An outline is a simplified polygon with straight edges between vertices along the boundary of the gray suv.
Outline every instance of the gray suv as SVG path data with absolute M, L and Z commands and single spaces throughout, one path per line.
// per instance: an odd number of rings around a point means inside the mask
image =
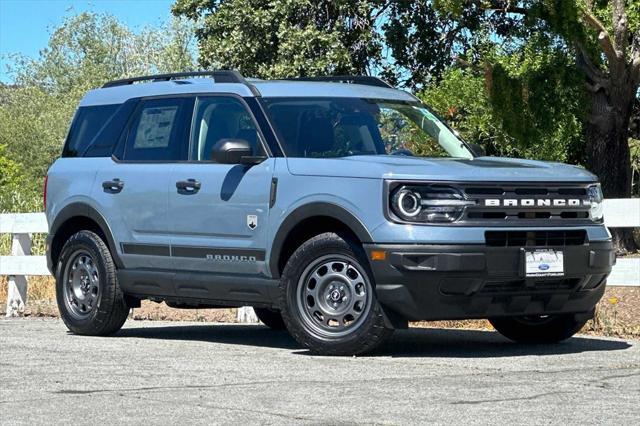
M 213 308 L 251 305 L 267 327 L 288 330 L 296 340 L 315 353 L 339 355 L 368 353 L 409 321 L 487 318 L 500 333 L 517 342 L 556 342 L 572 336 L 591 318 L 615 259 L 609 233 L 603 224 L 602 193 L 596 177 L 582 168 L 557 163 L 490 157 L 466 142 L 420 100 L 373 77 L 352 76 L 272 81 L 246 79 L 232 70 L 138 77 L 110 82 L 85 95 L 72 122 L 61 157 L 49 169 L 46 187 L 46 213 L 50 228 L 47 247 L 49 266 L 57 281 L 57 299 L 62 319 L 72 332 L 88 335 L 108 335 L 120 329 L 130 311 L 145 298 L 177 308 Z

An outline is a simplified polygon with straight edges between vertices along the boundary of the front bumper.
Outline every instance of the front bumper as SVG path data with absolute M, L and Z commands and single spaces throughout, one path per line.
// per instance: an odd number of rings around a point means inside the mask
M 377 297 L 381 304 L 407 320 L 432 320 L 485 318 L 503 316 L 534 315 L 589 312 L 593 309 L 604 293 L 606 279 L 616 261 L 611 241 L 600 241 L 577 246 L 545 247 L 539 248 L 561 250 L 564 254 L 564 277 L 525 277 L 524 249 L 520 247 L 494 247 L 482 245 L 391 245 L 369 244 L 365 246 L 368 257 L 372 258 L 372 251 L 383 251 L 387 254 L 384 260 L 369 260 L 376 284 Z

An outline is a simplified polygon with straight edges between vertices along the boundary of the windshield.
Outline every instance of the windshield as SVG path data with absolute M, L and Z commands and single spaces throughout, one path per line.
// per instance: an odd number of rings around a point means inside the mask
M 473 158 L 472 154 L 459 137 L 429 110 L 418 102 L 413 102 L 351 98 L 333 98 L 329 97 L 315 98 L 291 97 L 293 98 L 262 98 L 262 102 L 281 141 L 286 155 L 292 157 L 325 158 L 358 155 L 383 155 L 390 154 L 435 157 Z

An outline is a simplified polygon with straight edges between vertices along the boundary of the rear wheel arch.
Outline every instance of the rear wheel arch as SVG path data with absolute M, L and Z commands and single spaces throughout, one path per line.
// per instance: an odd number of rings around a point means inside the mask
M 63 247 L 67 240 L 74 234 L 83 230 L 88 230 L 97 234 L 107 245 L 112 256 L 115 264 L 118 268 L 122 268 L 122 263 L 119 257 L 116 249 L 116 245 L 109 227 L 105 219 L 96 209 L 85 203 L 72 203 L 62 209 L 54 220 L 50 228 L 50 254 L 53 268 L 55 268 Z
M 313 202 L 300 207 L 290 213 L 280 226 L 273 240 L 269 258 L 269 269 L 273 278 L 280 278 L 287 260 L 300 245 L 309 239 L 325 232 L 335 232 L 345 237 L 353 239 L 360 243 L 372 242 L 372 237 L 368 230 L 356 216 L 344 208 L 335 204 L 324 202 Z

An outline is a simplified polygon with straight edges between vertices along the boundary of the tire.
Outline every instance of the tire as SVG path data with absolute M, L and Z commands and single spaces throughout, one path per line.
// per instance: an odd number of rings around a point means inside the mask
M 266 308 L 257 308 L 253 307 L 254 311 L 256 315 L 262 323 L 268 327 L 273 330 L 285 330 L 286 328 L 284 321 L 283 321 L 281 313 L 278 311 Z
M 285 267 L 280 284 L 280 304 L 282 317 L 287 328 L 294 338 L 313 353 L 324 355 L 356 355 L 370 352 L 380 345 L 393 333 L 393 329 L 385 327 L 384 315 L 375 295 L 373 277 L 364 252 L 358 243 L 334 233 L 324 233 L 310 239 L 301 245 L 289 259 Z
M 56 297 L 59 311 L 62 319 L 69 330 L 76 334 L 84 335 L 101 336 L 112 334 L 119 330 L 127 319 L 129 309 L 124 299 L 124 295 L 119 287 L 114 262 L 107 246 L 97 234 L 85 230 L 72 235 L 65 244 L 61 252 L 56 269 Z
M 577 316 L 573 314 L 558 315 L 521 317 L 510 317 L 492 318 L 488 320 L 498 332 L 510 340 L 520 343 L 531 343 L 535 344 L 556 343 L 569 338 L 581 330 L 588 320 L 588 316 Z

